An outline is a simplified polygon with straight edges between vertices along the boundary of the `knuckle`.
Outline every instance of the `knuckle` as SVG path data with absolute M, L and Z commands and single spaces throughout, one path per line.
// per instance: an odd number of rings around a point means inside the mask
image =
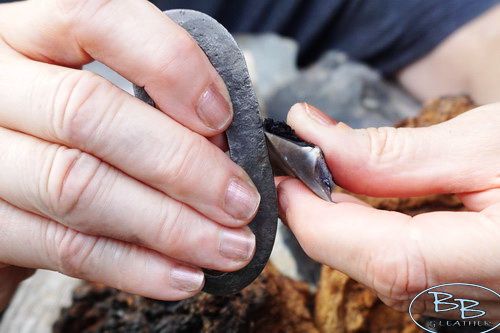
M 154 72 L 156 77 L 161 77 L 169 81 L 178 80 L 179 76 L 179 73 L 187 63 L 199 56 L 198 44 L 186 33 L 177 33 L 171 43 L 168 43 L 168 49 L 163 52 L 157 52 L 158 55 L 162 55 L 162 58 L 157 61 L 158 65 Z
M 52 57 L 61 58 L 62 62 L 73 67 L 78 67 L 82 64 L 91 62 L 92 58 L 85 50 L 87 45 L 93 45 L 99 39 L 98 35 L 98 31 L 102 26 L 103 18 L 108 19 L 116 10 L 112 8 L 108 8 L 111 3 L 120 5 L 120 1 L 106 0 L 50 0 L 51 7 L 50 10 L 54 12 L 52 26 L 53 32 L 61 45 L 66 45 L 71 52 L 65 56 L 59 53 L 52 55 Z M 107 8 L 105 12 L 103 8 Z
M 99 238 L 88 236 L 68 228 L 64 228 L 61 232 L 58 243 L 56 245 L 56 257 L 58 270 L 62 273 L 68 275 L 83 278 L 89 276 L 89 260 L 94 254 L 96 246 Z
M 370 258 L 370 262 L 368 270 L 368 274 L 371 278 L 374 289 L 380 294 L 384 296 L 387 299 L 394 301 L 398 299 L 405 292 L 402 292 L 407 284 L 407 278 L 406 273 L 407 264 L 404 258 L 393 256 L 388 257 L 384 250 L 383 256 L 374 256 Z
M 82 231 L 88 231 L 90 225 L 83 223 L 80 225 L 76 222 L 81 212 L 89 209 L 100 187 L 102 180 L 102 175 L 106 173 L 108 166 L 92 156 L 75 149 L 69 149 L 61 146 L 50 159 L 48 169 L 48 174 L 46 188 L 48 192 L 49 200 L 48 205 L 50 214 L 67 223 L 71 221 L 72 226 Z
M 190 181 L 196 181 L 196 177 L 194 176 L 195 170 L 199 169 L 202 161 L 200 161 L 204 155 L 202 153 L 204 145 L 203 138 L 187 133 L 176 139 L 175 138 L 175 143 L 168 147 L 162 159 L 156 163 L 156 169 L 153 173 L 155 176 L 154 182 L 162 184 L 168 187 L 179 187 L 176 185 Z
M 185 248 L 184 243 L 186 239 L 187 227 L 188 223 L 185 220 L 186 209 L 185 205 L 181 203 L 176 209 L 168 209 L 162 218 L 160 223 L 158 232 L 156 234 L 155 244 L 162 244 L 166 252 L 171 256 L 176 256 L 176 252 Z
M 105 104 L 112 101 L 116 101 L 114 87 L 108 82 L 99 76 L 90 72 L 84 71 L 70 72 L 72 73 L 61 76 L 61 80 L 55 92 L 52 109 L 52 126 L 55 136 L 60 138 L 66 142 L 70 142 L 79 147 L 84 148 L 92 143 L 96 137 L 97 133 L 105 124 L 105 115 L 118 109 Z M 107 110 L 104 112 L 99 110 Z
M 93 16 L 100 10 L 114 0 L 56 0 L 56 6 L 63 15 L 63 17 L 73 23 L 78 21 L 82 21 Z
M 408 138 L 407 132 L 404 129 L 388 127 L 383 127 L 381 128 L 369 128 L 365 130 L 367 139 L 369 143 L 370 159 L 370 163 L 381 166 L 386 165 L 391 165 L 399 160 L 404 154 L 407 146 Z
M 404 308 L 404 307 L 414 294 L 427 288 L 427 279 L 426 266 L 422 255 L 416 242 L 409 239 L 404 248 L 396 247 L 389 245 L 384 247 L 375 255 L 371 257 L 367 266 L 367 273 L 370 278 L 373 287 L 384 300 L 386 304 L 396 309 Z

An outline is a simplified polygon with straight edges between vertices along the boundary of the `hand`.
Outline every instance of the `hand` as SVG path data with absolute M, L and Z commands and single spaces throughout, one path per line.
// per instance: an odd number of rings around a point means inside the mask
M 402 197 L 444 193 L 457 193 L 469 212 L 431 212 L 412 217 L 396 212 L 377 210 L 347 194 L 333 194 L 335 203 L 328 203 L 318 198 L 297 180 L 289 178 L 281 181 L 278 186 L 280 213 L 308 255 L 318 261 L 341 271 L 374 290 L 385 303 L 399 310 L 407 310 L 412 297 L 425 289 L 442 283 L 463 282 L 478 284 L 498 291 L 500 287 L 500 182 L 499 174 L 500 160 L 500 103 L 475 109 L 444 123 L 426 128 L 406 128 L 352 129 L 342 123 L 337 123 L 318 110 L 306 104 L 297 104 L 290 110 L 287 121 L 300 137 L 321 147 L 337 184 L 355 193 L 381 197 Z M 481 299 L 491 317 L 500 319 L 500 305 L 497 299 Z
M 202 51 L 187 33 L 146 0 L 48 0 L 19 2 L 0 6 L 0 263 L 18 267 L 51 269 L 73 276 L 102 283 L 144 296 L 166 300 L 182 299 L 197 293 L 203 286 L 204 278 L 200 267 L 231 272 L 244 267 L 254 254 L 255 238 L 247 225 L 256 212 L 260 198 L 248 175 L 207 138 L 222 134 L 232 120 L 231 106 L 225 85 Z M 77 68 L 95 59 L 103 62 L 136 84 L 144 87 L 157 104 L 160 111 L 127 94 L 100 77 Z M 0 289 L 8 287 L 0 280 Z

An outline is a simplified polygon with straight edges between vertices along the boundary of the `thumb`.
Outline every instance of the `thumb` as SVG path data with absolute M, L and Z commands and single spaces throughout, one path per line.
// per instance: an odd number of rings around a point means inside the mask
M 319 110 L 305 103 L 293 105 L 288 115 L 287 122 L 302 139 L 317 145 L 323 150 L 335 180 L 339 185 L 353 192 L 376 196 L 413 196 L 442 193 L 463 193 L 483 190 L 497 187 L 500 183 L 498 175 L 499 155 L 495 153 L 500 150 L 500 135 L 497 129 L 500 124 L 500 104 L 485 106 L 463 114 L 451 120 L 434 126 L 419 128 L 395 128 L 389 127 L 361 129 L 353 129 L 342 123 L 337 123 Z

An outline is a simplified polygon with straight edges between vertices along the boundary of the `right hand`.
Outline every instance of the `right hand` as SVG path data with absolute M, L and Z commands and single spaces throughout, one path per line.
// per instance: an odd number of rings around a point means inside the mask
M 393 211 L 377 210 L 353 196 L 342 193 L 333 193 L 333 203 L 321 200 L 296 179 L 280 178 L 278 188 L 281 219 L 286 222 L 307 254 L 315 260 L 343 272 L 376 292 L 383 302 L 397 310 L 407 311 L 414 296 L 430 287 L 452 282 L 463 282 L 500 290 L 500 248 L 498 244 L 500 237 L 500 179 L 498 170 L 500 165 L 500 104 L 492 104 L 475 109 L 437 125 L 418 128 L 395 128 L 389 127 L 361 129 L 353 129 L 342 123 L 337 123 L 319 110 L 307 104 L 295 104 L 288 113 L 287 122 L 301 138 L 320 147 L 337 184 L 351 192 L 375 197 L 404 198 L 428 195 L 455 193 L 465 206 L 466 211 L 435 211 L 411 216 Z M 475 293 L 467 288 L 454 288 L 454 296 L 478 300 L 487 315 L 480 320 L 498 321 L 500 317 L 500 301 L 490 293 Z M 423 297 L 415 305 L 416 311 L 435 317 L 437 313 L 433 300 Z M 452 318 L 458 311 L 442 314 Z
M 231 104 L 224 83 L 194 40 L 181 28 L 145 0 L 33 0 L 0 5 L 0 267 L 4 273 L 9 266 L 18 275 L 21 268 L 42 268 L 101 283 L 143 296 L 166 300 L 175 300 L 190 297 L 202 289 L 204 279 L 201 267 L 222 271 L 233 271 L 244 267 L 254 254 L 255 238 L 247 225 L 256 213 L 260 198 L 248 175 L 208 139 L 223 133 L 232 120 Z M 94 59 L 103 62 L 137 85 L 143 86 L 158 106 L 158 110 L 125 93 L 102 78 L 78 68 Z M 0 295 L 12 294 L 1 288 L 13 288 L 0 281 Z M 0 309 L 6 302 L 5 296 L 0 301 Z

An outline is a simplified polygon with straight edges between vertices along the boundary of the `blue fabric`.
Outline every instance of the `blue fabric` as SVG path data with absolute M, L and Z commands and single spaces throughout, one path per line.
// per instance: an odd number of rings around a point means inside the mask
M 296 39 L 300 46 L 299 65 L 306 65 L 317 59 L 324 51 L 334 48 L 345 52 L 353 58 L 367 63 L 376 68 L 386 75 L 390 75 L 423 56 L 430 51 L 453 32 L 491 7 L 500 0 L 158 0 L 153 2 L 162 9 L 187 8 L 202 11 L 214 17 L 232 32 L 273 32 Z
M 500 0 L 150 0 L 163 10 L 177 8 L 187 8 L 202 11 L 215 18 L 233 33 L 242 32 L 274 32 L 297 40 L 300 46 L 299 65 L 307 65 L 321 56 L 323 52 L 333 48 L 346 52 L 353 58 L 371 65 L 386 75 L 391 75 L 429 52 L 454 31 L 500 2 Z M 0 3 L 11 1 L 0 0 Z

